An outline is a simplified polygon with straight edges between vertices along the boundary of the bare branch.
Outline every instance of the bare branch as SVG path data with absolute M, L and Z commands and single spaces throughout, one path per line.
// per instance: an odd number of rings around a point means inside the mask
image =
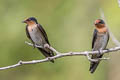
M 110 36 L 112 40 L 116 46 L 120 46 L 120 43 L 113 34 L 110 30 L 109 25 L 108 25 L 104 15 L 104 13 L 102 9 L 100 9 L 101 18 L 105 21 L 106 25 L 108 28 L 110 35 Z M 119 0 L 119 1 L 120 1 L 120 0 Z
M 88 56 L 91 55 L 97 54 L 100 52 L 98 51 L 91 51 L 77 52 L 71 52 L 65 53 L 61 53 L 57 51 L 53 48 L 50 46 L 50 49 L 54 51 L 55 53 L 59 53 L 58 54 L 52 57 L 45 58 L 45 59 L 38 60 L 26 61 L 20 61 L 16 64 L 5 67 L 1 67 L 0 70 L 3 70 L 17 67 L 22 65 L 29 64 L 33 64 L 47 62 L 53 59 L 56 59 L 68 56 L 79 56 L 77 55 L 82 56 L 86 56 L 89 61 L 94 61 L 92 62 L 96 61 L 95 62 L 99 60 L 104 60 L 102 59 L 106 60 L 106 58 L 98 59 L 92 59 Z M 101 53 L 102 54 L 109 53 L 107 52 L 112 52 L 120 50 L 120 47 L 113 47 L 115 48 L 111 48 L 106 50 L 102 50 Z M 33 46 L 33 44 L 26 42 L 24 42 L 31 46 Z M 40 47 L 41 49 L 41 46 L 34 45 L 36 46 L 34 47 Z

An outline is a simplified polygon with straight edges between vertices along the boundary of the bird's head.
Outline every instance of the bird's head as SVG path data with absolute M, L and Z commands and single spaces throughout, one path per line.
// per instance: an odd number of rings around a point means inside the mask
M 97 28 L 100 28 L 105 27 L 105 23 L 102 19 L 98 19 L 94 21 L 96 22 L 94 23 Z
M 38 24 L 37 19 L 33 17 L 31 17 L 27 19 L 22 22 L 25 23 L 29 25 L 36 24 Z

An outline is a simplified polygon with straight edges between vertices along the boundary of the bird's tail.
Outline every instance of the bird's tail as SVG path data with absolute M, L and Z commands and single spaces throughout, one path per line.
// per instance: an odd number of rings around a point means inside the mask
M 92 73 L 94 73 L 99 63 L 100 62 L 91 62 L 89 71 Z
M 54 55 L 53 51 L 49 50 L 50 51 L 47 51 L 41 48 L 38 48 L 38 50 L 40 50 L 42 54 L 46 57 L 50 57 L 54 56 Z M 54 63 L 54 60 L 49 60 L 53 63 Z
M 100 61 L 96 62 L 91 62 L 89 71 L 92 73 L 94 73 L 96 69 L 100 62 Z M 96 57 L 98 58 L 102 58 L 103 55 L 99 55 L 99 56 Z M 93 54 L 92 59 L 94 59 L 95 55 L 94 56 Z

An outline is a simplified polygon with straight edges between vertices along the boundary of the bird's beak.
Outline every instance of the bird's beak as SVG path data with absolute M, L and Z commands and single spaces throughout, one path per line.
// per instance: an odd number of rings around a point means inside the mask
M 95 23 L 95 25 L 98 25 L 100 23 Z
M 22 23 L 26 23 L 26 19 L 25 21 L 22 21 Z

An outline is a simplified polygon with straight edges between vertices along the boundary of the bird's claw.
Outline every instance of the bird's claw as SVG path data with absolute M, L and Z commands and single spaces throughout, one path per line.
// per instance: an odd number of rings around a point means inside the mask
M 50 46 L 48 44 L 44 44 L 44 48 L 49 48 Z
M 46 58 L 50 61 L 53 60 L 49 57 Z
M 102 54 L 102 50 L 98 50 L 100 56 Z
M 36 44 L 33 44 L 33 49 L 37 48 L 36 47 Z

